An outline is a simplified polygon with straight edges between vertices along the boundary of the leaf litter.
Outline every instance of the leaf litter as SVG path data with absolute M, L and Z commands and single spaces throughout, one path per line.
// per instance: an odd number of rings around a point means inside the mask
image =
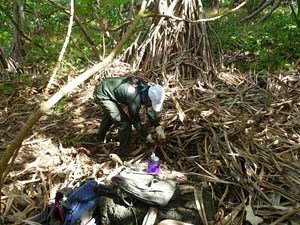
M 104 77 L 123 75 L 127 75 L 138 68 L 146 71 L 143 78 L 149 81 L 162 82 L 166 92 L 166 99 L 161 117 L 167 138 L 166 143 L 156 145 L 155 149 L 163 161 L 162 169 L 177 171 L 195 186 L 195 198 L 201 219 L 206 224 L 251 224 L 300 224 L 300 218 L 300 163 L 299 159 L 300 137 L 300 97 L 299 69 L 259 75 L 248 73 L 243 74 L 229 67 L 216 71 L 213 54 L 208 37 L 213 37 L 211 29 L 205 24 L 188 24 L 171 20 L 162 20 L 157 21 L 156 26 L 151 27 L 148 37 L 129 48 L 124 54 L 122 60 L 117 60 L 108 68 L 95 76 L 79 88 L 74 91 L 55 108 L 41 119 L 24 142 L 14 164 L 2 189 L 1 206 L 2 219 L 13 224 L 22 224 L 28 218 L 45 209 L 48 202 L 54 199 L 56 190 L 65 187 L 77 188 L 87 177 L 103 180 L 116 169 L 114 164 L 106 154 L 117 146 L 116 132 L 113 127 L 106 144 L 99 145 L 94 139 L 101 120 L 101 111 L 93 97 L 94 88 Z M 0 155 L 41 99 L 41 87 L 32 87 L 25 83 L 15 83 L 3 76 L 0 80 L 11 88 L 1 92 L 0 116 Z M 150 152 L 134 130 L 133 135 L 134 142 L 133 151 L 137 157 L 125 159 L 137 163 L 145 163 Z M 207 221 L 200 192 L 204 189 L 209 190 L 217 206 L 217 212 L 212 221 Z M 186 1 L 181 5 L 173 8 L 174 15 L 180 17 L 183 12 L 187 15 L 198 15 L 191 11 L 185 12 L 194 1 Z M 146 127 L 154 134 L 154 129 L 146 123 Z M 197 46 L 192 40 L 200 40 Z M 175 28 L 167 30 L 170 26 Z M 147 119 L 142 117 L 144 123 Z

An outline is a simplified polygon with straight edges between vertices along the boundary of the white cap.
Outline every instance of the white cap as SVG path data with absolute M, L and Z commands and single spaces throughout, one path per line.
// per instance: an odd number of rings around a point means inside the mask
M 159 112 L 162 110 L 163 106 L 163 102 L 165 98 L 165 95 L 163 87 L 160 85 L 156 84 L 156 85 L 150 87 L 148 91 L 148 95 L 152 103 L 152 108 L 153 106 L 154 111 Z

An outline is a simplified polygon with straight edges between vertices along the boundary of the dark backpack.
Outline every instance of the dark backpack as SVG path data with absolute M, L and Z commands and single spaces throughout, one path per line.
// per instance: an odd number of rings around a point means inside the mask
M 48 210 L 37 216 L 32 221 L 38 222 L 45 225 L 70 225 L 81 224 L 98 225 L 97 213 L 94 213 L 97 208 L 100 196 L 114 194 L 113 187 L 109 186 L 99 183 L 94 180 L 86 180 L 82 185 L 75 190 L 73 190 L 70 194 L 66 194 L 64 190 L 69 188 L 67 188 L 57 191 L 55 199 L 55 203 L 49 205 Z M 66 200 L 62 201 L 63 195 L 66 195 Z M 82 219 L 86 220 L 83 224 Z
M 50 205 L 47 212 L 44 212 L 45 216 L 43 216 L 37 220 L 31 220 L 47 225 L 71 225 L 80 224 L 99 225 L 97 213 L 94 213 L 97 208 L 99 199 L 102 196 L 110 197 L 115 196 L 120 192 L 117 189 L 123 193 L 128 195 L 132 198 L 140 201 L 150 206 L 166 206 L 174 194 L 176 187 L 176 183 L 171 180 L 161 180 L 150 174 L 142 173 L 137 174 L 130 171 L 124 171 L 119 175 L 112 177 L 112 185 L 106 185 L 93 180 L 88 180 L 70 194 L 67 197 L 65 201 L 61 201 L 63 197 L 62 191 L 58 191 L 56 195 L 56 199 L 55 203 Z M 83 216 L 85 216 L 85 220 L 90 219 L 89 222 L 82 223 Z
M 64 221 L 63 225 L 72 225 L 77 223 L 80 219 L 83 214 L 87 214 L 85 216 L 92 217 L 93 212 L 97 205 L 100 196 L 97 190 L 98 190 L 98 183 L 94 180 L 88 180 L 83 184 L 75 191 L 67 197 L 67 198 L 62 204 L 62 205 L 64 212 Z M 93 224 L 96 224 L 96 220 L 95 223 Z

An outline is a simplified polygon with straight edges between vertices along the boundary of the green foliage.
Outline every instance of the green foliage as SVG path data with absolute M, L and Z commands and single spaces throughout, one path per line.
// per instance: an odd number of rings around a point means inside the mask
M 9 48 L 11 47 L 11 43 L 13 38 L 12 30 L 13 32 L 13 27 L 10 20 L 7 16 L 8 15 L 1 10 L 0 11 L 0 19 L 1 23 L 0 30 L 0 46 L 4 48 L 6 52 L 9 52 Z M 11 8 L 11 2 L 7 1 L 6 1 L 2 3 L 1 4 L 1 9 L 5 10 Z
M 294 23 L 293 19 L 289 16 L 287 16 L 290 12 L 289 8 L 285 7 L 275 11 L 271 17 L 264 22 L 251 21 L 247 23 L 236 23 L 244 16 L 239 14 L 233 14 L 223 19 L 214 22 L 213 26 L 219 36 L 224 52 L 236 56 L 230 63 L 232 63 L 242 71 L 250 70 L 251 69 L 256 71 L 285 69 L 290 68 L 292 63 L 300 60 L 300 50 L 299 46 L 300 42 L 300 30 Z
M 57 113 L 61 113 L 63 110 L 66 104 L 66 99 L 64 98 L 62 98 L 57 104 L 55 108 L 55 112 Z
M 293 3 L 290 3 L 290 5 L 292 12 L 292 16 L 294 19 L 296 23 L 298 28 L 300 28 L 300 0 L 298 0 L 296 1 L 297 7 L 297 9 L 295 9 Z
M 296 18 L 299 18 L 299 9 L 295 8 L 294 14 L 288 5 L 274 12 L 271 18 L 262 23 L 251 20 L 250 22 L 241 24 L 236 22 L 245 16 L 241 10 L 219 20 L 211 22 L 218 35 L 225 53 L 238 56 L 231 62 L 242 71 L 251 69 L 260 70 L 275 70 L 279 68 L 288 68 L 292 62 L 299 60 L 300 56 L 299 39 L 300 33 Z M 38 64 L 46 67 L 50 70 L 54 66 L 64 42 L 69 22 L 69 16 L 61 10 L 52 5 L 47 1 L 26 0 L 25 10 L 26 24 L 23 33 L 31 39 L 31 42 L 27 42 L 26 47 L 29 52 L 23 64 Z M 75 6 L 75 14 L 83 25 L 86 30 L 89 37 L 98 51 L 98 55 L 103 56 L 104 52 L 108 54 L 121 37 L 124 30 L 120 29 L 114 30 L 127 20 L 128 14 L 128 6 L 129 0 L 118 0 L 114 1 L 108 0 L 97 1 L 83 0 L 77 0 Z M 59 73 L 68 74 L 74 70 L 83 68 L 98 60 L 91 47 L 84 36 L 82 31 L 75 21 L 73 28 L 70 41 L 65 54 Z M 0 20 L 3 21 L 0 31 L 0 42 L 8 53 L 12 45 L 13 31 L 13 26 L 11 22 L 4 13 L 0 10 Z M 106 19 L 108 22 L 109 35 L 105 34 L 102 28 L 102 24 Z M 60 0 L 55 2 L 60 4 L 68 10 L 70 6 L 68 1 Z M 232 5 L 234 1 L 227 0 L 222 2 L 220 10 L 224 10 L 223 5 Z M 142 22 L 138 28 L 140 32 L 148 27 Z M 11 10 L 11 3 L 6 2 L 3 8 Z M 204 5 L 209 5 L 211 1 L 203 1 Z M 37 47 L 36 43 L 43 47 Z M 8 13 L 12 15 L 12 10 Z
M 105 0 L 101 2 L 103 3 L 101 4 L 105 5 L 110 6 L 108 5 L 115 7 L 121 7 L 119 6 L 124 5 L 130 3 L 130 0 L 112 0 L 114 1 L 109 0 Z
M 112 30 L 120 26 L 123 22 L 127 20 L 128 12 L 127 7 L 131 0 L 116 0 L 112 1 L 108 0 L 95 1 L 85 0 L 77 0 L 75 6 L 75 15 L 80 21 L 87 33 L 94 47 L 98 50 L 98 54 L 93 51 L 78 23 L 74 22 L 70 41 L 67 47 L 64 59 L 68 66 L 70 71 L 74 71 L 74 68 L 81 69 L 92 62 L 98 61 L 97 55 L 104 55 L 104 51 L 107 55 L 115 45 L 117 41 L 121 38 L 121 28 L 115 31 L 109 31 L 109 35 L 103 31 L 102 24 L 104 20 L 108 20 L 108 29 Z M 47 1 L 26 0 L 25 9 L 25 24 L 23 32 L 31 41 L 26 42 L 26 49 L 28 54 L 22 64 L 39 64 L 50 68 L 55 65 L 64 42 L 69 23 L 69 15 L 56 7 Z M 10 19 L 6 16 L 3 10 L 0 10 L 0 21 L 2 21 L 0 29 L 0 43 L 8 54 L 13 44 L 13 24 Z M 12 6 L 13 3 L 8 1 L 2 6 L 9 15 L 13 15 Z M 70 10 L 70 2 L 62 0 L 56 2 L 67 10 Z M 65 69 L 64 73 L 69 73 Z
M 221 0 L 223 1 L 217 0 L 202 0 L 202 3 L 205 8 L 222 7 L 228 7 L 232 5 L 236 1 L 234 0 Z
M 69 139 L 68 139 L 64 141 L 64 144 L 68 144 L 66 145 L 71 144 L 73 145 L 79 143 L 81 141 L 80 138 L 76 137 L 74 137 Z
M 12 94 L 14 91 L 14 87 L 8 84 L 0 84 L 0 92 L 3 92 L 8 94 Z

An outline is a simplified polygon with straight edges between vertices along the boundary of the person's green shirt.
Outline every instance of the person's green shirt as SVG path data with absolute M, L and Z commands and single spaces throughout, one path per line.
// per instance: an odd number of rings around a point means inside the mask
M 145 93 L 149 87 L 146 83 L 141 82 L 135 87 L 127 81 L 127 77 L 111 77 L 113 78 L 108 78 L 103 81 L 102 84 L 97 87 L 96 94 L 98 99 L 104 100 L 108 100 L 116 102 L 116 103 L 126 105 L 128 108 L 128 112 L 133 125 L 140 134 L 145 137 L 149 134 L 145 129 L 141 123 L 141 119 L 139 114 L 141 107 L 144 103 L 143 101 Z M 159 119 L 156 113 L 152 107 L 146 107 L 147 116 L 152 125 L 155 127 L 159 126 Z

